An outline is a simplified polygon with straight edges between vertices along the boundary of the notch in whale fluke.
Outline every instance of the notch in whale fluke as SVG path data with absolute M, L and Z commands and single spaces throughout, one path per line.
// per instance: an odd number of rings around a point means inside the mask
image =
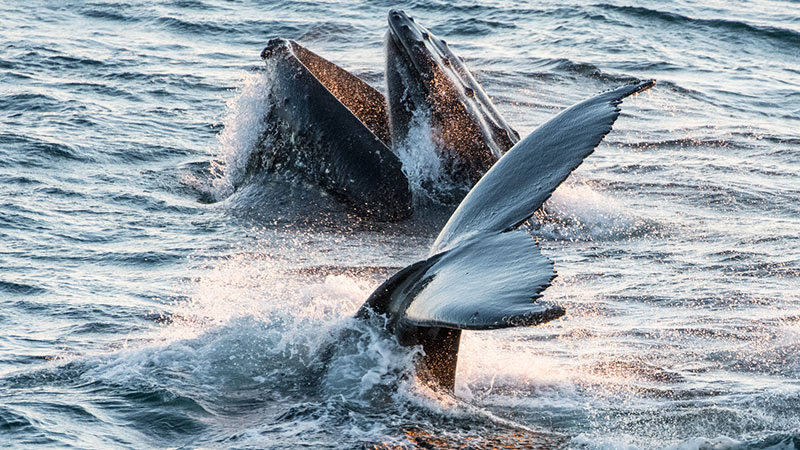
M 375 315 L 382 315 L 387 329 L 396 335 L 401 345 L 422 345 L 424 355 L 418 365 L 418 373 L 433 384 L 452 391 L 454 386 L 461 330 L 480 330 L 540 324 L 562 316 L 565 309 L 539 299 L 555 275 L 552 262 L 542 255 L 532 237 L 518 227 L 531 216 L 609 132 L 620 111 L 618 106 L 625 97 L 649 89 L 655 81 L 644 81 L 607 92 L 572 106 L 541 126 L 511 149 L 483 176 L 458 207 L 433 244 L 430 257 L 403 269 L 380 286 L 367 300 L 356 315 L 366 320 Z
M 270 167 L 288 165 L 295 166 L 305 177 L 330 193 L 353 206 L 359 215 L 379 220 L 401 220 L 411 215 L 411 192 L 400 161 L 388 147 L 391 141 L 388 124 L 385 99 L 382 94 L 354 75 L 291 40 L 277 38 L 269 41 L 261 54 L 271 74 L 270 91 L 271 106 L 267 119 L 269 133 L 275 135 L 275 146 L 259 165 Z

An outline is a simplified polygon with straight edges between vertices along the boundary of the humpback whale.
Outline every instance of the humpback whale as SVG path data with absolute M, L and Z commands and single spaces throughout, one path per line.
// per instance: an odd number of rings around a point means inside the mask
M 277 137 L 272 153 L 254 155 L 253 165 L 271 168 L 292 165 L 306 169 L 305 173 L 323 188 L 354 206 L 361 215 L 388 220 L 400 220 L 411 214 L 411 192 L 400 162 L 391 147 L 407 137 L 415 111 L 428 112 L 452 175 L 472 186 L 435 239 L 427 258 L 403 268 L 379 286 L 357 311 L 356 319 L 376 323 L 394 335 L 402 346 L 422 346 L 422 355 L 416 363 L 417 374 L 432 385 L 449 391 L 454 388 L 461 331 L 538 325 L 564 316 L 564 308 L 540 298 L 555 276 L 553 263 L 541 253 L 532 236 L 521 227 L 608 134 L 620 112 L 622 99 L 653 87 L 655 81 L 643 81 L 608 91 L 570 107 L 533 131 L 524 140 L 508 125 L 461 60 L 441 40 L 400 10 L 391 10 L 386 41 L 386 75 L 388 99 L 359 78 L 292 41 L 272 38 L 261 54 L 273 79 L 269 91 L 268 134 Z
M 265 118 L 270 151 L 253 153 L 248 165 L 251 170 L 270 169 L 293 166 L 318 186 L 352 206 L 359 215 L 379 220 L 402 220 L 411 215 L 412 196 L 408 181 L 394 147 L 407 139 L 415 112 L 423 111 L 429 115 L 445 170 L 455 182 L 470 188 L 519 138 L 518 133 L 509 126 L 462 61 L 444 42 L 399 9 L 388 14 L 389 28 L 386 39 L 386 79 L 388 100 L 378 91 L 356 76 L 291 40 L 279 38 L 271 39 L 261 54 L 270 75 L 269 109 Z
M 462 330 L 480 330 L 537 325 L 561 317 L 566 311 L 556 304 L 541 300 L 542 294 L 555 276 L 552 262 L 540 252 L 531 235 L 520 228 L 594 149 L 611 129 L 620 112 L 619 105 L 625 97 L 649 89 L 656 82 L 648 80 L 611 90 L 570 107 L 539 127 L 504 154 L 467 194 L 438 235 L 427 258 L 405 267 L 380 285 L 368 298 L 355 315 L 359 320 L 374 321 L 394 335 L 402 346 L 422 346 L 423 355 L 417 363 L 418 376 L 433 386 L 449 390 L 454 389 L 460 339 Z
M 248 166 L 269 169 L 290 166 L 302 168 L 302 173 L 325 190 L 353 206 L 360 215 L 381 220 L 401 220 L 411 215 L 411 192 L 400 161 L 388 146 L 391 140 L 387 123 L 386 103 L 382 94 L 360 79 L 291 40 L 277 38 L 269 41 L 261 54 L 271 77 L 269 97 L 270 106 L 266 116 L 267 134 L 272 137 L 270 152 L 255 153 Z
M 445 166 L 453 179 L 470 187 L 509 149 L 520 140 L 518 133 L 507 124 L 486 93 L 472 75 L 460 57 L 455 55 L 445 41 L 440 39 L 401 10 L 391 10 L 388 15 L 389 30 L 386 37 L 386 79 L 389 108 L 389 122 L 392 138 L 395 142 L 402 142 L 408 134 L 416 111 L 423 110 L 429 114 Z

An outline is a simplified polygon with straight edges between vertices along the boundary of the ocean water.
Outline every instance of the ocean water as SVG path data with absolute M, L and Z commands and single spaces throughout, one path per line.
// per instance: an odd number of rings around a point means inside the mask
M 797 1 L 429 2 L 387 2 L 167 0 L 152 2 L 5 0 L 0 11 L 0 448 L 460 448 L 791 449 L 800 447 L 800 6 Z M 295 172 L 246 177 L 245 164 L 259 140 L 269 78 L 258 55 L 270 37 L 290 37 L 383 90 L 383 40 L 389 8 L 402 8 L 445 40 L 464 59 L 507 120 L 523 136 L 561 110 L 585 98 L 640 78 L 657 78 L 656 88 L 627 100 L 613 131 L 530 222 L 530 229 L 559 273 L 544 297 L 567 308 L 564 318 L 539 327 L 464 334 L 454 397 L 434 392 L 416 381 L 410 368 L 417 351 L 350 319 L 369 293 L 393 271 L 424 257 L 450 210 L 429 198 L 425 186 L 442 186 L 428 130 L 419 127 L 401 153 L 423 213 L 400 225 L 362 222 Z M 345 336 L 327 368 L 320 361 L 333 336 Z

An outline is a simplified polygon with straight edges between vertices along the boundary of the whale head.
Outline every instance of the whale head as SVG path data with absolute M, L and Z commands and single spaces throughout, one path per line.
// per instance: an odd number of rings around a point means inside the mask
M 499 157 L 519 140 L 519 135 L 507 124 L 482 88 L 472 75 L 460 57 L 454 54 L 444 40 L 440 39 L 401 10 L 391 10 L 388 15 L 389 29 L 386 40 L 386 71 L 390 125 L 394 142 L 401 143 L 408 134 L 414 115 L 422 110 L 429 115 L 444 161 L 452 161 L 453 178 L 466 180 L 471 186 L 490 168 Z

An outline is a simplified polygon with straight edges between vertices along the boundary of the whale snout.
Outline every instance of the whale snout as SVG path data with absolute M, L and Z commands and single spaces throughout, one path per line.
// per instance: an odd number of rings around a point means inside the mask
M 274 38 L 269 40 L 266 46 L 261 53 L 261 58 L 265 60 L 271 57 L 280 51 L 286 50 L 290 42 L 286 39 L 282 38 Z
M 393 9 L 388 12 L 389 31 L 397 36 L 398 34 L 407 35 L 415 31 L 418 31 L 413 18 L 408 15 L 402 10 L 397 9 Z
M 388 14 L 389 21 L 394 20 L 408 19 L 408 16 L 403 10 L 399 9 L 391 9 Z

